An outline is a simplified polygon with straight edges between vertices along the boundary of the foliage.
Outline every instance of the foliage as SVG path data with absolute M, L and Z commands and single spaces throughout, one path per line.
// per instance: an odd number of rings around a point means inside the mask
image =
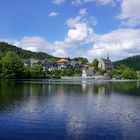
M 43 71 L 43 67 L 40 65 L 33 65 L 30 69 L 31 78 L 42 78 L 44 75 Z
M 127 66 L 128 67 L 133 68 L 135 70 L 140 70 L 140 55 L 135 56 L 131 57 L 118 61 L 114 62 L 113 64 L 116 66 L 118 66 L 122 64 Z
M 87 58 L 79 57 L 78 58 L 74 58 L 75 61 L 79 61 L 83 63 L 81 64 L 85 64 L 89 63 L 88 59 Z
M 31 78 L 31 76 L 30 67 L 24 67 L 24 72 L 23 70 L 24 76 L 22 77 L 29 79 L 27 78 Z
M 138 73 L 137 78 L 140 79 L 140 74 L 139 75 Z
M 58 78 L 60 78 L 62 76 L 81 76 L 81 72 L 82 73 L 80 69 L 67 69 L 59 70 L 61 69 L 56 69 L 52 71 L 52 76 Z
M 50 59 L 50 60 L 53 59 L 57 60 L 57 58 L 50 55 L 46 53 L 40 52 L 36 53 L 38 52 L 33 52 L 25 50 L 22 49 L 17 47 L 4 42 L 0 42 L 0 58 L 4 57 L 8 51 L 11 51 L 16 53 L 20 58 L 27 59 L 34 58 L 39 60 Z
M 137 79 L 138 77 L 137 78 L 137 73 L 133 70 L 129 68 L 126 68 L 122 74 L 122 77 L 125 79 Z
M 54 70 L 53 69 L 51 73 L 52 77 L 60 78 L 60 75 L 62 71 L 63 70 L 57 69 Z
M 2 58 L 1 65 L 1 77 L 4 78 L 21 78 L 21 77 L 23 74 L 23 67 L 24 67 L 22 62 L 20 58 L 13 52 L 7 52 L 6 56 Z
M 95 58 L 92 62 L 92 66 L 97 70 L 98 69 L 98 65 L 99 61 Z
M 137 78 L 137 73 L 132 69 L 129 68 L 124 65 L 120 65 L 120 66 L 115 67 L 113 70 L 108 73 L 111 78 L 120 79 L 137 79 L 138 77 Z
M 98 69 L 99 74 L 103 75 L 104 73 L 105 75 L 106 71 L 102 69 Z

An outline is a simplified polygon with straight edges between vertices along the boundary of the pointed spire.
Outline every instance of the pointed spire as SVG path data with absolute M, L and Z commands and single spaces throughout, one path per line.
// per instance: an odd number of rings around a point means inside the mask
M 109 52 L 107 52 L 107 58 L 109 61 Z

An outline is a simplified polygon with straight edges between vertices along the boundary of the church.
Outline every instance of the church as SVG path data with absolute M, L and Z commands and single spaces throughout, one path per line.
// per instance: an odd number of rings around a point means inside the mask
M 113 65 L 110 59 L 109 58 L 109 53 L 107 56 L 107 59 L 103 58 L 100 59 L 98 64 L 98 68 L 108 71 L 108 70 L 112 70 L 113 69 Z

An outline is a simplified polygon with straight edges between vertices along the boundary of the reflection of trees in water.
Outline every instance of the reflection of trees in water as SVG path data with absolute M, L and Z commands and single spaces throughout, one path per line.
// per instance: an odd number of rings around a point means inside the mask
M 56 83 L 51 84 L 47 83 L 43 83 L 42 81 L 17 81 L 11 80 L 13 81 L 7 80 L 1 80 L 0 83 L 0 107 L 4 106 L 5 104 L 6 106 L 11 103 L 12 103 L 16 100 L 18 100 L 22 101 L 27 100 L 33 98 L 37 101 L 38 100 L 41 98 L 47 99 L 47 98 L 59 95 L 60 97 L 60 95 L 64 97 L 69 96 L 85 96 L 88 94 L 100 95 L 101 96 L 110 95 L 111 92 L 119 93 L 124 94 L 124 93 L 127 94 L 134 96 L 135 95 L 140 96 L 140 82 L 112 82 L 97 83 L 89 84 L 85 83 L 79 84 L 54 84 Z
M 73 94 L 76 96 L 81 96 L 85 95 L 89 93 L 96 94 L 106 95 L 110 94 L 111 90 L 110 91 L 110 86 L 106 84 L 102 84 L 98 85 L 94 84 L 74 84 L 76 85 L 70 84 L 58 84 L 54 85 L 50 85 L 51 87 L 49 93 L 50 91 L 50 94 L 54 93 L 53 94 L 57 93 L 55 94 L 59 93 L 63 93 L 68 95 Z
M 115 84 L 115 82 L 111 84 L 111 87 L 112 91 L 117 93 L 130 95 L 135 96 L 140 96 L 140 86 L 138 86 L 139 84 L 138 83 L 140 82 L 131 81 L 127 81 L 129 82 L 116 82 Z
M 31 97 L 35 97 L 37 98 L 43 94 L 43 91 L 42 84 L 31 84 L 30 82 L 26 83 L 20 82 L 22 81 L 6 80 L 1 80 L 0 83 L 0 107 L 6 106 L 10 104 L 13 104 L 15 100 L 16 101 L 20 101 L 19 100 L 21 101 L 26 100 L 30 97 L 33 96 Z
M 40 98 L 42 96 L 54 96 L 57 94 L 65 94 L 68 96 L 72 94 L 76 96 L 82 96 L 85 94 L 91 93 L 96 94 L 106 95 L 110 93 L 110 85 L 106 84 L 85 84 L 87 83 L 79 84 L 49 84 L 40 82 L 26 81 L 17 81 L 11 80 L 13 81 L 7 80 L 2 80 L 4 81 L 0 81 L 0 98 L 1 102 L 6 101 L 4 102 L 9 102 L 13 100 L 22 100 L 30 97 L 31 96 L 36 96 L 36 98 Z
M 110 95 L 111 91 L 111 87 L 110 83 L 102 83 L 100 84 L 95 84 L 94 87 L 94 93 L 97 94 L 104 96 L 106 95 Z

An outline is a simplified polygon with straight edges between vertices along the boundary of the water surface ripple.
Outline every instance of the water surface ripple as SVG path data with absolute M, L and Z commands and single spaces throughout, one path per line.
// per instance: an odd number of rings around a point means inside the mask
M 25 81 L 19 80 L 15 81 L 5 80 L 1 80 L 0 83 L 0 140 L 140 140 L 140 81 L 135 81 L 111 82 L 113 81 L 108 82 L 104 81 L 96 82 L 91 82 L 87 83 L 86 81 L 77 83 L 61 81 L 62 82 L 56 81 L 36 80 L 36 81 L 31 80 Z

